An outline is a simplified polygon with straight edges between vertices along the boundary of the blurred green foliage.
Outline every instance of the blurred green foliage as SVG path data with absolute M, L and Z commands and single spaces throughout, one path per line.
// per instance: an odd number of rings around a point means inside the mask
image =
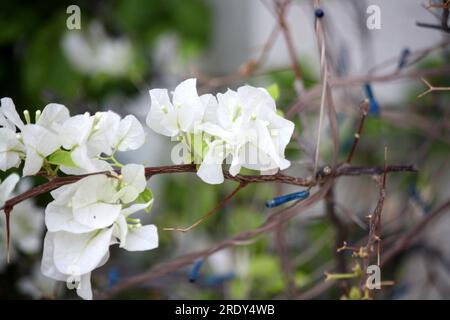
M 44 2 L 27 0 L 3 2 L 0 14 L 0 85 L 1 95 L 13 97 L 19 109 L 23 108 L 34 109 L 49 101 L 93 101 L 100 103 L 105 96 L 118 91 L 124 94 L 131 94 L 136 92 L 135 84 L 145 80 L 150 80 L 154 75 L 152 56 L 152 50 L 160 36 L 168 33 L 176 35 L 180 42 L 180 58 L 189 58 L 196 54 L 208 44 L 210 19 L 209 10 L 203 0 L 169 0 L 165 1 L 153 0 L 80 1 L 76 3 L 81 9 L 81 30 L 67 30 L 66 20 L 69 16 L 65 10 L 73 1 Z M 85 32 L 93 20 L 101 22 L 110 37 L 124 37 L 131 41 L 132 49 L 132 61 L 126 73 L 116 76 L 97 73 L 86 75 L 81 73 L 70 64 L 62 49 L 61 42 L 66 32 Z

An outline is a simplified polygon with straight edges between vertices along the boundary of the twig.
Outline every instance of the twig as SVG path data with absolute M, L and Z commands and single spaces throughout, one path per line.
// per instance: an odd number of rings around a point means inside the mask
M 385 147 L 384 154 L 384 170 L 383 175 L 379 184 L 380 186 L 379 195 L 376 207 L 373 214 L 369 215 L 369 234 L 367 244 L 364 250 L 366 254 L 362 257 L 363 263 L 363 271 L 361 277 L 361 286 L 363 291 L 367 290 L 366 289 L 366 279 L 365 272 L 370 262 L 374 243 L 377 242 L 377 265 L 380 266 L 381 234 L 381 215 L 384 204 L 386 194 L 386 190 L 387 164 L 387 147 Z
M 358 127 L 355 133 L 354 138 L 351 149 L 346 161 L 346 164 L 350 164 L 357 146 L 364 126 L 365 118 L 366 118 L 369 106 L 369 102 L 366 98 L 363 103 L 361 105 L 361 111 L 362 111 Z
M 432 8 L 438 8 L 449 9 L 450 5 L 450 0 L 442 0 L 443 3 L 441 4 L 432 3 L 431 0 L 430 0 L 428 4 L 426 6 L 427 9 Z
M 164 231 L 172 231 L 187 232 L 194 228 L 206 220 L 213 215 L 218 211 L 224 207 L 228 201 L 236 195 L 241 189 L 245 188 L 248 184 L 249 183 L 241 182 L 235 190 L 226 197 L 218 204 L 211 210 L 206 214 L 190 226 L 185 228 L 176 227 L 174 228 L 163 228 Z
M 422 78 L 420 79 L 428 86 L 428 90 L 427 90 L 419 95 L 418 94 L 418 98 L 420 98 L 434 91 L 449 91 L 450 89 L 450 87 L 435 87 L 430 84 L 426 79 Z
M 277 20 L 281 31 L 285 40 L 291 62 L 291 66 L 296 78 L 297 87 L 296 85 L 298 97 L 302 94 L 304 90 L 303 79 L 302 73 L 299 65 L 290 30 L 286 22 L 285 17 L 286 10 L 290 2 L 289 0 L 283 0 L 281 3 L 276 0 L 273 0 L 276 10 L 277 16 Z
M 448 33 L 450 33 L 450 28 L 446 27 L 446 28 L 441 25 L 438 25 L 421 22 L 416 22 L 416 25 L 419 27 L 421 27 L 435 29 Z

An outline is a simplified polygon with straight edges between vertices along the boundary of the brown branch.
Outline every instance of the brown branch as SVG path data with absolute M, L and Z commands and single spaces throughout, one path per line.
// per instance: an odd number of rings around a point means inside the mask
M 434 91 L 449 91 L 450 89 L 450 87 L 435 87 L 430 84 L 426 79 L 422 78 L 421 79 L 428 87 L 428 89 L 424 92 L 419 95 L 418 98 L 420 98 Z
M 281 3 L 276 0 L 273 0 L 276 10 L 277 16 L 277 20 L 280 29 L 284 37 L 287 48 L 291 63 L 291 67 L 295 75 L 298 85 L 298 96 L 302 93 L 304 89 L 302 72 L 301 71 L 296 52 L 289 27 L 287 23 L 285 18 L 286 10 L 290 2 L 289 0 L 283 0 Z
M 419 27 L 434 29 L 435 29 L 448 33 L 450 33 L 450 28 L 445 28 L 441 25 L 438 25 L 426 23 L 420 22 L 416 22 L 416 25 Z
M 417 70 L 406 72 L 399 72 L 395 71 L 384 75 L 371 75 L 355 76 L 343 78 L 330 78 L 329 83 L 332 88 L 343 88 L 357 85 L 361 85 L 367 82 L 375 83 L 382 82 L 388 82 L 396 80 L 405 79 L 427 77 L 431 77 L 441 75 L 450 75 L 450 66 L 445 67 L 440 67 L 422 70 Z M 286 117 L 291 118 L 297 111 L 306 109 L 311 103 L 321 92 L 322 84 L 318 84 L 305 92 L 305 94 L 294 103 L 286 113 Z M 445 44 L 448 46 L 449 42 Z
M 362 111 L 358 127 L 355 133 L 354 138 L 351 149 L 346 161 L 346 164 L 350 164 L 357 146 L 363 129 L 369 106 L 369 102 L 366 98 L 363 103 L 361 105 L 361 111 Z
M 54 179 L 46 183 L 37 186 L 21 194 L 6 201 L 4 207 L 0 208 L 0 211 L 7 207 L 13 207 L 19 203 L 29 199 L 53 190 L 64 185 L 74 183 L 87 176 L 101 174 L 110 174 L 105 171 L 88 174 L 54 178 Z M 242 183 L 261 183 L 276 182 L 299 186 L 310 187 L 314 185 L 314 181 L 309 178 L 295 177 L 279 173 L 272 175 L 240 175 L 232 176 L 228 171 L 224 171 L 224 175 L 225 179 Z M 193 164 L 187 164 L 183 165 L 177 165 L 154 167 L 149 167 L 144 170 L 148 179 L 155 175 L 161 174 L 184 173 L 196 173 L 196 166 Z M 383 168 L 379 167 L 373 167 L 343 166 L 336 169 L 333 176 L 346 176 L 369 175 L 375 175 L 383 172 Z M 387 168 L 387 172 L 417 172 L 417 169 L 411 165 L 394 165 Z
M 383 209 L 386 193 L 387 164 L 387 147 L 385 147 L 384 158 L 384 166 L 383 175 L 379 183 L 380 187 L 379 191 L 379 195 L 376 207 L 373 214 L 369 215 L 369 232 L 367 244 L 365 250 L 366 255 L 362 258 L 363 262 L 363 271 L 361 275 L 361 288 L 364 292 L 366 289 L 366 271 L 368 266 L 370 262 L 374 244 L 377 243 L 377 265 L 380 266 L 381 234 L 381 214 Z

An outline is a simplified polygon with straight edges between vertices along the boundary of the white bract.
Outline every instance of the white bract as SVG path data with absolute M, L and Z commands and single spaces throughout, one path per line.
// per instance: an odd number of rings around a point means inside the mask
M 219 93 L 217 98 L 209 94 L 198 97 L 195 85 L 195 79 L 188 79 L 175 88 L 173 102 L 171 102 L 166 89 L 156 89 L 150 90 L 151 108 L 147 118 L 147 125 L 160 134 L 172 137 L 178 137 L 191 155 L 183 157 L 185 161 L 200 164 L 197 174 L 205 182 L 213 184 L 223 183 L 222 163 L 230 163 L 230 174 L 237 175 L 242 167 L 260 171 L 264 173 L 285 169 L 290 166 L 290 162 L 285 158 L 285 149 L 290 140 L 294 130 L 294 123 L 284 118 L 277 113 L 275 102 L 266 89 L 247 86 L 240 87 L 237 91 L 229 90 L 223 94 Z
M 142 126 L 134 116 L 129 115 L 122 119 L 114 112 L 109 111 L 107 112 L 99 112 L 92 116 L 88 114 L 74 116 L 63 123 L 60 132 L 60 140 L 63 148 L 69 151 L 75 166 L 62 166 L 61 170 L 68 174 L 80 174 L 111 170 L 111 165 L 101 156 L 112 157 L 116 151 L 124 151 L 135 150 L 141 147 L 145 140 L 145 134 Z
M 23 171 L 24 176 L 36 174 L 43 167 L 44 159 L 60 148 L 61 145 L 59 141 L 58 135 L 60 128 L 62 122 L 69 118 L 69 112 L 65 106 L 52 103 L 47 105 L 41 113 L 37 111 L 34 124 L 32 124 L 28 111 L 25 111 L 26 119 L 26 125 L 22 120 L 17 112 L 13 101 L 9 98 L 2 98 L 0 112 L 0 127 L 0 136 L 2 139 L 0 143 L 0 170 L 4 171 L 12 167 L 18 167 L 22 158 L 26 159 Z M 16 133 L 17 128 L 20 132 Z
M 172 102 L 169 96 L 167 89 L 153 89 L 149 91 L 151 99 L 151 108 L 146 121 L 149 127 L 160 134 L 171 137 L 182 136 L 187 133 L 192 133 L 196 124 L 200 123 L 203 117 L 204 109 L 204 105 L 197 93 L 195 79 L 188 79 L 179 84 L 175 89 L 173 93 Z
M 51 192 L 54 199 L 46 208 L 45 220 L 48 230 L 44 244 L 44 251 L 42 263 L 42 272 L 47 276 L 57 280 L 66 281 L 72 277 L 78 277 L 80 282 L 77 293 L 85 299 L 92 299 L 90 280 L 90 274 L 93 270 L 106 262 L 109 256 L 109 248 L 111 244 L 119 243 L 122 248 L 131 251 L 151 250 L 158 246 L 157 228 L 153 225 L 142 226 L 139 219 L 129 217 L 133 214 L 149 207 L 153 201 L 152 197 L 145 202 L 130 203 L 137 200 L 140 195 L 147 192 L 146 185 L 145 171 L 142 165 L 129 164 L 122 168 L 120 176 L 109 176 L 102 174 L 88 176 L 73 184 L 61 187 Z
M 0 183 L 0 207 L 3 207 L 5 203 L 10 197 L 12 193 L 20 178 L 17 174 L 10 174 L 4 181 Z
M 10 214 L 10 219 L 11 251 L 10 253 L 12 261 L 16 256 L 16 251 L 18 250 L 23 253 L 28 254 L 33 254 L 38 252 L 41 247 L 41 239 L 44 226 L 44 218 L 40 209 L 34 205 L 32 201 L 25 201 L 14 206 Z M 19 176 L 16 174 L 10 174 L 0 185 L 0 207 L 3 207 L 6 201 L 14 195 L 13 191 L 19 180 Z M 4 259 L 6 246 L 4 233 L 0 239 L 0 255 L 2 258 L 0 261 L 0 270 L 3 267 L 5 259 Z M 0 230 L 4 230 L 6 227 L 6 220 L 3 214 L 0 217 Z

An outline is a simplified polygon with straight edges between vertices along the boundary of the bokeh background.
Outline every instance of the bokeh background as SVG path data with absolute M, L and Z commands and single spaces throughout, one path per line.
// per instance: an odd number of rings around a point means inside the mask
M 278 108 L 286 112 L 296 100 L 295 78 L 286 44 L 281 34 L 275 35 L 271 50 L 266 52 L 255 70 L 253 62 L 260 59 L 266 43 L 277 24 L 271 0 L 182 0 L 48 1 L 2 1 L 0 16 L 0 97 L 12 97 L 19 111 L 42 109 L 47 103 L 56 102 L 66 105 L 72 114 L 102 110 L 113 110 L 122 115 L 133 113 L 144 123 L 150 104 L 148 90 L 157 87 L 172 88 L 187 77 L 197 77 L 199 93 L 223 91 L 245 83 L 265 87 L 275 84 L 279 87 Z M 400 77 L 393 81 L 373 82 L 374 92 L 381 106 L 381 115 L 369 115 L 354 163 L 363 166 L 382 165 L 385 145 L 389 148 L 389 162 L 393 164 L 416 164 L 420 173 L 390 175 L 383 217 L 383 231 L 388 239 L 402 234 L 425 216 L 435 206 L 447 201 L 450 196 L 450 94 L 444 91 L 431 93 L 420 99 L 416 96 L 427 89 L 418 77 Z M 317 290 L 324 281 L 324 272 L 333 271 L 336 263 L 335 230 L 321 202 L 290 221 L 282 230 L 292 267 L 297 295 L 289 292 L 277 246 L 276 233 L 260 236 L 250 242 L 222 250 L 206 258 L 195 283 L 189 282 L 190 266 L 122 292 L 117 297 L 129 299 L 269 299 L 306 297 L 323 299 L 340 298 L 343 290 L 339 285 Z M 430 11 L 440 15 L 440 9 L 426 10 L 421 0 L 324 0 L 328 53 L 334 77 L 345 78 L 375 74 L 388 74 L 397 68 L 396 62 L 405 49 L 413 52 L 450 40 L 449 33 L 416 26 L 417 21 L 439 23 Z M 142 272 L 163 261 L 205 248 L 232 235 L 255 228 L 272 212 L 263 205 L 267 199 L 298 189 L 274 184 L 260 184 L 248 187 L 211 219 L 187 233 L 160 232 L 160 248 L 149 252 L 131 253 L 112 248 L 112 257 L 106 265 L 94 272 L 93 285 L 99 292 L 113 287 L 129 276 Z M 396 284 L 384 288 L 375 296 L 380 299 L 450 299 L 450 219 L 446 210 L 421 234 L 412 245 L 383 269 L 383 280 L 392 280 Z M 65 289 L 64 283 L 56 283 L 40 275 L 39 269 L 44 231 L 43 207 L 50 197 L 45 195 L 21 205 L 12 219 L 13 261 L 7 266 L 3 258 L 5 243 L 4 215 L 1 222 L 0 298 L 75 298 L 75 294 Z M 161 227 L 189 226 L 213 207 L 236 186 L 229 182 L 219 186 L 206 185 L 192 174 L 155 176 L 150 182 L 156 200 L 151 214 L 142 217 Z M 378 188 L 370 177 L 339 178 L 334 190 L 337 213 L 348 231 L 346 239 L 349 244 L 356 243 L 367 234 L 366 217 L 377 204 Z M 319 64 L 312 0 L 293 0 L 286 15 L 307 91 L 320 81 Z M 296 117 L 298 141 L 291 143 L 287 153 L 293 164 L 288 173 L 297 176 L 311 175 L 311 158 L 302 147 L 315 140 L 319 99 L 312 99 L 300 122 Z M 341 138 L 340 158 L 347 156 L 359 115 L 358 105 L 365 96 L 362 82 L 335 91 Z M 147 129 L 147 143 L 141 150 L 127 154 L 120 160 L 153 166 L 170 164 L 171 142 Z M 405 69 L 409 72 L 449 67 L 449 42 Z M 66 27 L 67 7 L 75 3 L 81 8 L 81 30 L 70 30 Z M 368 4 L 377 4 L 381 9 L 381 30 L 369 30 L 366 26 Z M 321 146 L 322 164 L 328 164 L 333 150 L 329 135 Z M 449 72 L 426 78 L 436 86 L 450 86 Z M 17 193 L 43 181 L 36 178 L 23 181 Z M 354 261 L 350 254 L 342 253 L 350 267 Z M 393 60 L 386 68 L 372 68 Z

